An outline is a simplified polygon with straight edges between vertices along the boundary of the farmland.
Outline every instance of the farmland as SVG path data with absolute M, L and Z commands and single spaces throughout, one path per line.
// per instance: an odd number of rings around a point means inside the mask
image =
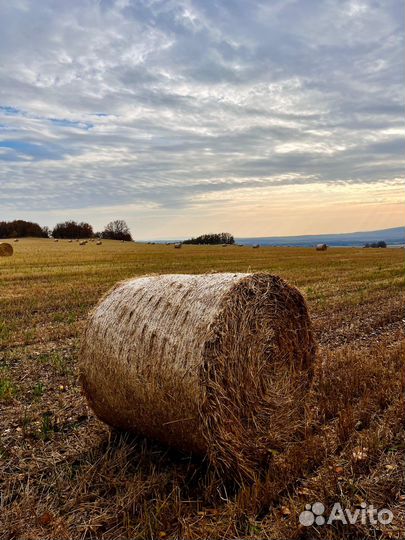
M 404 302 L 404 251 L 400 249 L 370 249 L 336 248 L 323 252 L 302 248 L 263 248 L 207 246 L 185 246 L 147 245 L 106 241 L 99 245 L 41 239 L 22 239 L 14 246 L 14 256 L 0 259 L 0 477 L 1 487 L 0 539 L 139 538 L 318 538 L 315 528 L 303 528 L 297 518 L 307 503 L 321 501 L 327 508 L 339 501 L 346 508 L 357 508 L 362 502 L 393 511 L 394 519 L 390 525 L 335 525 L 322 528 L 322 538 L 404 538 L 405 500 L 403 470 L 405 439 L 403 431 L 404 343 L 402 325 Z M 308 302 L 318 346 L 313 387 L 308 398 L 308 434 L 304 444 L 293 446 L 282 454 L 275 455 L 267 477 L 253 486 L 236 486 L 222 482 L 203 460 L 174 452 L 148 440 L 109 431 L 88 409 L 77 383 L 77 356 L 86 315 L 98 300 L 115 282 L 134 276 L 155 273 L 197 273 L 263 271 L 278 274 L 301 289 Z

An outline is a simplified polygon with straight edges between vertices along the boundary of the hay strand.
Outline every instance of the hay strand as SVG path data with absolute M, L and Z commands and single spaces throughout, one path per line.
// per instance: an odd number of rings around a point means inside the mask
M 206 454 L 217 469 L 241 480 L 253 479 L 269 465 L 273 454 L 303 437 L 304 398 L 310 381 L 315 348 L 306 304 L 300 292 L 277 276 L 266 274 L 218 274 L 200 275 L 167 275 L 136 278 L 119 284 L 101 300 L 90 316 L 81 349 L 80 378 L 85 394 L 97 416 L 112 426 L 142 434 L 187 452 Z
M 3 257 L 12 256 L 13 254 L 13 249 L 12 245 L 6 242 L 0 242 L 0 256 Z

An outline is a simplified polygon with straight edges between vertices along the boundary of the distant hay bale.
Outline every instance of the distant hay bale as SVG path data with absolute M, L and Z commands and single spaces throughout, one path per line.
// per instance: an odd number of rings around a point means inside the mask
M 59 241 L 56 237 L 54 240 L 54 242 L 58 242 Z
M 202 275 L 169 275 L 142 277 L 117 284 L 99 303 L 89 317 L 80 354 L 80 380 L 90 405 L 98 417 L 111 426 L 147 436 L 184 451 L 208 456 L 216 470 L 240 480 L 252 480 L 267 468 L 273 455 L 305 436 L 304 400 L 311 378 L 315 348 L 306 304 L 300 292 L 277 276 L 266 274 L 248 274 L 219 273 Z
M 255 249 L 260 248 L 260 244 L 254 244 L 252 247 Z
M 72 239 L 69 239 L 68 242 L 71 243 L 72 243 Z
M 327 244 L 323 243 L 321 244 L 317 244 L 316 246 L 316 250 L 319 251 L 326 251 L 327 249 Z
M 181 243 L 176 243 L 175 245 L 174 243 L 174 248 L 177 249 L 181 249 L 182 245 Z
M 96 243 L 96 245 L 102 245 L 102 241 L 98 240 Z
M 20 239 L 16 238 L 15 237 L 14 242 L 19 242 L 19 240 Z
M 6 242 L 0 242 L 0 256 L 3 257 L 12 256 L 13 254 L 13 249 L 12 245 Z
M 83 240 L 79 242 L 79 245 L 82 246 L 87 244 L 87 241 L 85 240 Z

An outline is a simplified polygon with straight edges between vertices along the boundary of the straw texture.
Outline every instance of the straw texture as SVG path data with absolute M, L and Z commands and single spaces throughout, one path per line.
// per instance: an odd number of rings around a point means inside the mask
M 154 438 L 184 451 L 206 454 L 217 469 L 242 480 L 253 479 L 270 464 L 272 455 L 302 437 L 304 429 L 304 398 L 310 381 L 315 348 L 306 304 L 300 292 L 277 276 L 266 274 L 225 274 L 148 276 L 120 283 L 102 299 L 90 316 L 81 349 L 80 378 L 89 403 L 99 418 L 112 426 Z
M 13 254 L 13 249 L 12 245 L 6 242 L 0 242 L 0 256 L 12 256 Z

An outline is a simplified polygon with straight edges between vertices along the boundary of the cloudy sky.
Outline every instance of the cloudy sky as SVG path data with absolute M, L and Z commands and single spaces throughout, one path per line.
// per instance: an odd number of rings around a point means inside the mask
M 0 2 L 0 219 L 28 218 L 51 226 L 62 219 L 88 220 L 98 229 L 111 219 L 126 218 L 136 239 L 183 237 L 211 231 L 227 230 L 238 236 L 298 234 L 366 230 L 402 225 L 405 208 L 403 193 L 404 123 L 403 0 L 68 0 L 17 0 Z

